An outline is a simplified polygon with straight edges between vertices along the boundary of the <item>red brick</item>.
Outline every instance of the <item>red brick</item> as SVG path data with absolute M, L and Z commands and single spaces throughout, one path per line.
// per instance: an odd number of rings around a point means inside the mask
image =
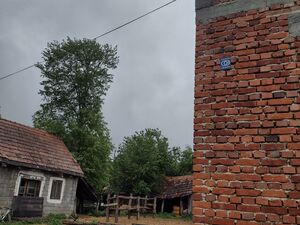
M 269 200 L 267 198 L 257 197 L 256 200 L 256 204 L 261 205 L 269 205 Z
M 214 188 L 212 192 L 214 194 L 218 195 L 222 194 L 227 195 L 231 195 L 235 193 L 235 190 L 231 188 Z
M 296 128 L 274 128 L 271 130 L 271 134 L 295 134 L 296 132 Z
M 292 104 L 293 100 L 289 98 L 282 98 L 278 99 L 274 99 L 268 100 L 268 105 L 288 105 Z
M 238 225 L 259 225 L 261 224 L 257 222 L 245 221 L 239 221 L 235 224 Z
M 197 201 L 193 201 L 193 207 L 207 208 L 211 208 L 211 203 L 209 202 Z
M 276 214 L 281 215 L 287 214 L 287 209 L 280 207 L 272 207 L 262 206 L 261 211 L 265 213 L 272 213 Z
M 269 202 L 269 206 L 282 206 L 282 201 L 277 199 L 275 200 L 270 200 Z
M 223 219 L 215 218 L 212 220 L 212 224 L 215 225 L 235 225 L 234 220 L 230 219 Z
M 237 208 L 238 210 L 246 212 L 260 212 L 261 208 L 260 206 L 254 205 L 238 205 Z
M 283 172 L 286 174 L 295 174 L 296 172 L 296 168 L 295 167 L 285 166 L 287 167 L 283 167 Z
M 262 161 L 262 165 L 265 166 L 282 166 L 286 164 L 286 160 L 278 159 L 263 159 Z
M 234 150 L 234 145 L 232 144 L 214 144 L 212 147 L 213 150 L 228 151 Z
M 293 191 L 289 193 L 289 198 L 294 199 L 300 199 L 300 192 L 298 191 Z
M 261 192 L 262 191 L 257 190 L 241 189 L 237 189 L 236 192 L 237 196 L 259 196 Z
M 296 217 L 287 215 L 284 215 L 283 218 L 283 223 L 294 224 L 296 223 Z
M 269 197 L 282 198 L 286 198 L 286 195 L 284 191 L 280 190 L 264 190 L 261 195 L 264 197 Z
M 283 183 L 288 181 L 288 178 L 286 176 L 282 175 L 264 175 L 263 178 L 264 181 L 271 182 L 281 182 Z
M 241 217 L 241 213 L 236 211 L 230 211 L 229 214 L 229 218 L 234 219 L 240 219 Z
M 273 143 L 275 144 L 262 144 L 262 150 L 272 151 L 279 150 L 283 150 L 285 149 L 285 145 L 280 143 L 281 144 L 277 144 Z
M 273 120 L 277 120 L 288 119 L 293 118 L 293 114 L 291 113 L 278 113 L 274 114 L 269 114 L 267 117 L 268 119 Z M 288 108 L 287 109 L 288 111 Z
M 238 177 L 239 180 L 246 181 L 259 181 L 261 180 L 261 176 L 254 174 L 239 174 Z

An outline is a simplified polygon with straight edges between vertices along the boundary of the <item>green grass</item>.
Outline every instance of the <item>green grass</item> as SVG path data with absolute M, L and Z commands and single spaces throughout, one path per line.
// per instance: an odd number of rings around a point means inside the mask
M 165 213 L 159 213 L 158 212 L 157 217 L 164 219 L 181 219 L 187 221 L 193 220 L 192 219 L 192 215 L 189 215 L 179 216 L 173 213 L 167 213 L 163 212 Z
M 181 217 L 183 220 L 188 221 L 192 221 L 192 215 L 185 215 Z
M 172 213 L 168 213 L 164 212 L 163 213 L 159 213 L 158 212 L 157 217 L 164 219 L 175 219 L 176 218 L 176 214 Z
M 10 222 L 5 222 L 1 224 L 5 225 L 36 225 L 40 224 L 55 225 L 62 225 L 62 220 L 67 218 L 66 217 L 64 214 L 50 214 L 48 217 L 44 218 L 33 218 L 21 220 L 14 220 Z
M 92 212 L 88 214 L 88 215 L 96 217 L 104 217 L 106 214 L 105 210 L 100 210 L 96 211 L 96 210 Z

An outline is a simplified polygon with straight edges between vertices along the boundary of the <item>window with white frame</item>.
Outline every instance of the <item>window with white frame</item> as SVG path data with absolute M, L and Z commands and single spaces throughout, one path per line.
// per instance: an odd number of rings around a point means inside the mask
M 48 202 L 53 203 L 61 203 L 63 196 L 65 183 L 65 179 L 61 178 L 51 177 L 50 179 L 48 195 Z
M 41 197 L 42 195 L 43 190 L 45 182 L 45 177 L 43 173 L 32 171 L 20 171 L 16 180 L 16 182 L 14 192 L 14 196 L 27 197 Z

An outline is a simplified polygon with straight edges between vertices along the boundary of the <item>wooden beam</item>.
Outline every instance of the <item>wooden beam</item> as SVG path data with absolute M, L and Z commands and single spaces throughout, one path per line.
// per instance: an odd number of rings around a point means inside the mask
M 130 194 L 130 196 L 128 206 L 128 218 L 129 220 L 131 216 L 131 212 L 130 209 L 131 211 L 132 201 L 132 194 Z
M 154 215 L 155 213 L 156 215 L 156 209 L 157 201 L 157 197 L 154 197 L 153 208 L 153 217 Z
M 181 196 L 180 198 L 180 210 L 179 213 L 181 217 L 183 214 L 183 200 Z
M 192 213 L 192 195 L 188 196 L 188 214 L 191 215 Z
M 118 223 L 119 209 L 119 196 L 117 196 L 116 201 L 115 217 L 115 223 Z
M 138 195 L 137 202 L 137 221 L 140 217 L 140 198 Z
M 165 212 L 164 211 L 165 199 L 163 199 L 162 202 L 161 209 L 161 213 Z
M 106 211 L 106 222 L 109 222 L 109 208 L 110 194 L 108 194 L 107 196 L 107 200 L 106 204 L 107 202 Z

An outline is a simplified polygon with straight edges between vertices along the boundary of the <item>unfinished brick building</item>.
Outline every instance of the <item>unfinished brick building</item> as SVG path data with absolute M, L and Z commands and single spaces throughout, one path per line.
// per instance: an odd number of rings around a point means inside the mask
M 300 164 L 300 50 L 300 0 L 196 0 L 196 21 L 197 27 L 196 44 L 195 93 L 194 142 L 193 215 L 194 224 L 238 225 L 289 224 L 300 224 Z

